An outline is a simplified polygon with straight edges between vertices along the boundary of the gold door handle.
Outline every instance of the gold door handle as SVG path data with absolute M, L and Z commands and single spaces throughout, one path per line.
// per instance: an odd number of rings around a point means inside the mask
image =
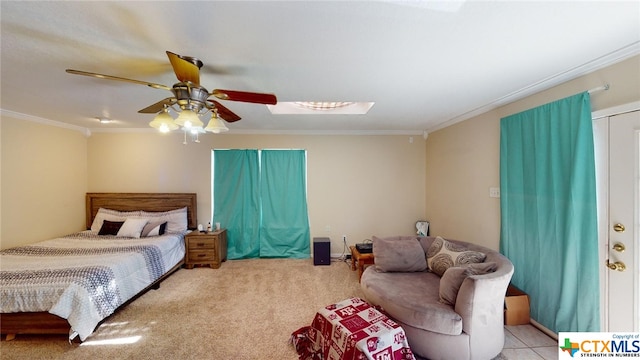
M 625 231 L 625 227 L 624 225 L 620 223 L 616 223 L 613 227 L 614 231 L 615 231 L 620 233 Z
M 614 270 L 616 270 L 621 272 L 626 270 L 626 265 L 622 262 L 617 261 L 617 262 L 612 263 L 608 260 L 606 261 L 606 265 L 609 269 Z
M 613 249 L 618 252 L 624 252 L 626 248 L 625 248 L 624 244 L 620 243 L 617 243 L 613 245 Z

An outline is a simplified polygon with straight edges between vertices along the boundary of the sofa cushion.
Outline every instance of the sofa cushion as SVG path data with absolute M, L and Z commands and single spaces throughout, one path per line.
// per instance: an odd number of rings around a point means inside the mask
M 405 239 L 385 238 L 380 238 L 372 236 L 373 246 L 373 250 L 375 266 L 378 271 L 387 272 L 408 272 L 423 271 L 427 269 L 426 257 L 422 247 L 416 238 Z
M 496 262 L 487 262 L 485 263 L 479 263 L 458 267 L 451 267 L 447 269 L 441 278 L 439 286 L 439 294 L 440 298 L 439 301 L 444 304 L 451 305 L 455 305 L 458 292 L 462 284 L 466 278 L 472 275 L 480 275 L 495 271 L 497 267 Z
M 430 270 L 440 276 L 442 276 L 449 267 L 482 262 L 486 259 L 486 254 L 478 251 L 473 251 L 462 245 L 450 242 L 438 236 L 432 243 L 427 252 L 427 262 Z
M 460 335 L 463 327 L 461 316 L 454 311 L 453 307 L 439 302 L 439 287 L 440 277 L 430 272 L 378 272 L 375 267 L 368 267 L 361 278 L 361 285 L 368 301 L 376 305 L 382 306 L 384 311 L 393 319 L 417 328 L 448 335 Z

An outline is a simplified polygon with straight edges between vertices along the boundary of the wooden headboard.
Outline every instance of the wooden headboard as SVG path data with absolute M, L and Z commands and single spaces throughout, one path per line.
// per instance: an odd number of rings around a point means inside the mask
M 104 208 L 121 211 L 130 211 L 141 210 L 153 212 L 166 211 L 180 208 L 187 207 L 188 229 L 195 229 L 197 226 L 197 202 L 195 193 L 86 193 L 86 223 L 87 229 L 90 229 L 99 208 Z

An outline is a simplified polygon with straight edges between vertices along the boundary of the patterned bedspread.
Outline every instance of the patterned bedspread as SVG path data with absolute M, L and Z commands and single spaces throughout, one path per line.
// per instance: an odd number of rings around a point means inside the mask
M 25 312 L 48 312 L 67 319 L 73 332 L 77 333 L 81 340 L 85 340 L 94 330 L 99 322 L 110 315 L 121 305 L 166 273 L 184 257 L 184 234 L 168 233 L 164 235 L 138 239 L 99 235 L 95 232 L 86 231 L 26 246 L 13 248 L 0 251 L 0 313 Z

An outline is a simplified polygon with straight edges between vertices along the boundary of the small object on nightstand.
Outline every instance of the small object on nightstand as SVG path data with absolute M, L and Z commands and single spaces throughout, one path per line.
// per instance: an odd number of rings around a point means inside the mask
M 207 233 L 210 233 L 212 231 L 211 222 L 209 222 L 207 228 Z
M 355 245 L 357 249 L 361 254 L 372 253 L 373 245 L 370 241 L 369 243 L 359 243 Z
M 226 229 L 222 229 L 214 232 L 204 233 L 194 231 L 185 235 L 185 243 L 186 247 L 185 260 L 185 267 L 190 270 L 196 265 L 210 266 L 215 269 L 220 267 L 222 262 L 227 259 L 227 244 Z
M 416 222 L 416 227 L 417 231 L 416 234 L 420 236 L 429 236 L 429 223 L 430 222 L 421 220 Z

